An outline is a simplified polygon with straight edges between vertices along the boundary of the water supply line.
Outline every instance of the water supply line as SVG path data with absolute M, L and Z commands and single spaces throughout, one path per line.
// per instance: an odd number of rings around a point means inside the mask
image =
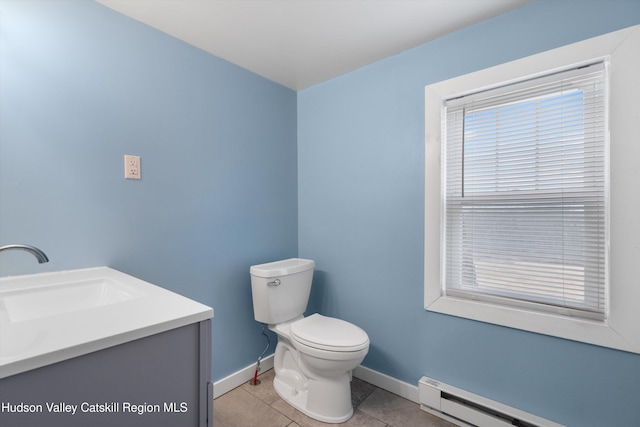
M 253 378 L 250 382 L 251 385 L 257 385 L 261 382 L 257 379 L 259 371 L 260 371 L 260 365 L 262 357 L 266 354 L 270 347 L 270 339 L 267 333 L 266 334 L 266 329 L 267 325 L 263 323 L 262 326 L 262 335 L 266 336 L 267 341 L 267 345 L 263 352 L 260 355 L 257 360 L 257 362 Z

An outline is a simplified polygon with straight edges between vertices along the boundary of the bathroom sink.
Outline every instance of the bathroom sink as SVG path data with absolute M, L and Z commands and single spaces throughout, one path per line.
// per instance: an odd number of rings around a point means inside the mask
M 0 307 L 4 306 L 7 315 L 10 322 L 19 322 L 52 316 L 114 304 L 126 302 L 144 296 L 143 292 L 122 282 L 106 277 L 102 277 L 66 283 L 62 282 L 54 285 L 7 291 L 0 291 Z
M 207 306 L 145 281 L 108 267 L 94 267 L 84 269 L 49 272 L 18 276 L 0 277 L 0 379 L 33 369 L 209 319 L 213 316 L 213 310 Z

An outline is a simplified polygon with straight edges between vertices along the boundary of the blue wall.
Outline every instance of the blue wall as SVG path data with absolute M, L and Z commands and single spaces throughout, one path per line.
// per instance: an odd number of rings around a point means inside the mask
M 216 380 L 253 363 L 265 347 L 259 324 L 252 317 L 249 265 L 297 255 L 296 93 L 130 19 L 90 0 L 1 1 L 0 15 L 0 244 L 25 243 L 36 245 L 47 253 L 52 262 L 40 265 L 26 252 L 3 252 L 0 256 L 0 276 L 108 265 L 214 307 L 213 338 L 213 376 Z M 123 154 L 141 155 L 142 180 L 124 180 Z
M 640 23 L 640 1 L 545 0 L 533 2 L 519 9 L 446 36 L 298 93 L 299 255 L 317 260 L 312 309 L 357 323 L 369 333 L 372 345 L 363 365 L 415 385 L 425 375 L 570 426 L 636 426 L 640 417 L 640 355 L 638 355 L 428 312 L 423 309 L 424 119 L 424 86 L 436 82 Z

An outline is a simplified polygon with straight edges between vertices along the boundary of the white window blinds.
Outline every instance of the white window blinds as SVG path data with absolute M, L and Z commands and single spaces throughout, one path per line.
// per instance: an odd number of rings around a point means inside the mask
M 594 64 L 508 85 L 446 101 L 443 146 L 443 207 L 442 286 L 445 295 L 601 320 L 606 317 L 607 257 L 608 220 L 607 199 L 606 63 L 600 62 Z

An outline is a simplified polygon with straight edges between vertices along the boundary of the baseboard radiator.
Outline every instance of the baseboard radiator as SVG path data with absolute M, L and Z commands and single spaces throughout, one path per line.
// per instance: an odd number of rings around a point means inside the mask
M 421 409 L 440 417 L 460 426 L 469 427 L 473 426 L 482 427 L 502 427 L 509 426 L 532 427 L 562 427 L 562 425 L 469 392 L 423 376 L 419 382 L 419 401 Z

